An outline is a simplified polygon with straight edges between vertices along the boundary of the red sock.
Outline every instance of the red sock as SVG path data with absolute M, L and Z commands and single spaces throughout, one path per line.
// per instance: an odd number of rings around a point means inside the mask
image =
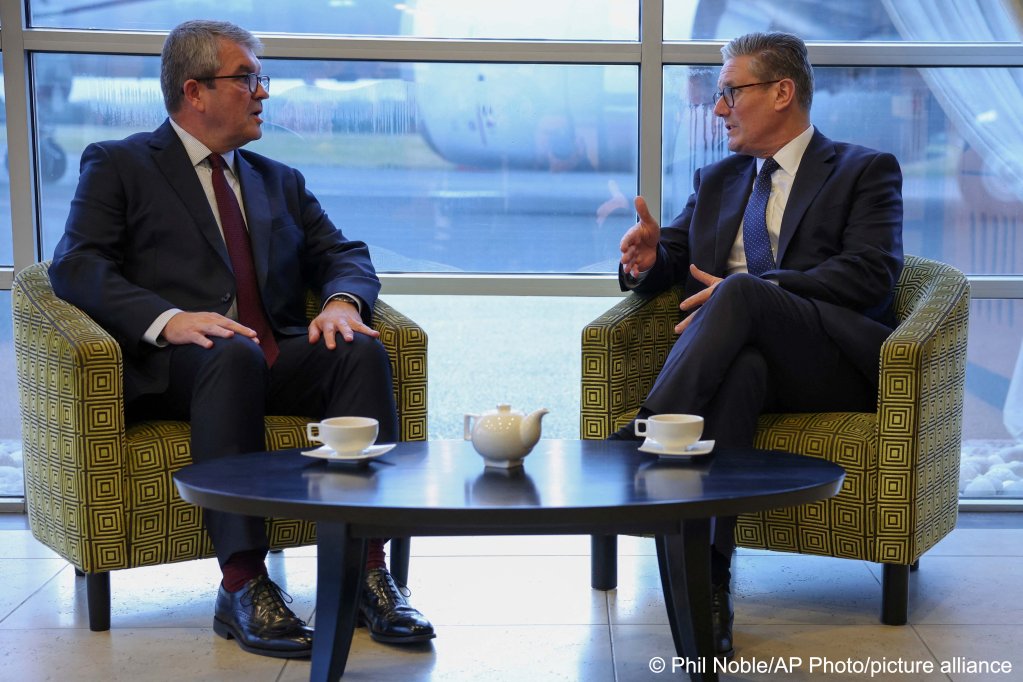
M 386 540 L 382 539 L 369 539 L 367 542 L 367 558 L 365 567 L 367 571 L 380 568 L 386 569 L 386 556 L 384 546 Z
M 258 550 L 248 550 L 233 554 L 221 568 L 223 575 L 223 586 L 229 592 L 236 592 L 245 586 L 248 582 L 254 578 L 267 573 L 264 561 L 265 552 Z

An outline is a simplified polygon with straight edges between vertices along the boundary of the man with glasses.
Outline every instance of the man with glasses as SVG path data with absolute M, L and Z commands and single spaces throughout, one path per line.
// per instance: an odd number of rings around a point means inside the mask
M 126 405 L 129 419 L 160 417 L 191 421 L 191 454 L 195 461 L 264 449 L 265 413 L 323 416 L 360 415 L 378 419 L 380 441 L 395 441 L 399 435 L 388 356 L 369 323 L 380 286 L 365 243 L 349 240 L 332 224 L 297 170 L 240 148 L 262 136 L 262 112 L 270 84 L 256 56 L 262 44 L 248 32 L 227 22 L 189 21 L 171 30 L 162 51 L 161 84 L 169 119 L 154 132 L 90 145 L 83 153 L 79 183 L 62 238 L 55 251 L 50 273 L 55 293 L 86 311 L 115 337 L 123 349 Z M 269 548 L 263 519 L 205 510 L 204 519 L 223 572 L 215 609 L 214 631 L 252 653 L 283 658 L 310 656 L 312 630 L 286 606 L 290 598 L 268 577 L 264 559 Z M 431 624 L 409 604 L 387 571 L 382 540 L 370 541 L 360 612 L 374 639 L 394 643 L 422 642 L 435 636 Z M 306 291 L 319 291 L 323 308 L 310 324 L 306 318 Z
M 621 243 L 621 287 L 649 295 L 683 283 L 687 297 L 679 304 L 684 316 L 675 328 L 679 336 L 637 417 L 661 413 L 693 413 L 705 416 L 705 433 L 720 446 L 752 446 L 759 414 L 769 412 L 876 411 L 880 345 L 896 325 L 891 301 L 903 263 L 901 169 L 893 155 L 830 140 L 809 122 L 814 78 L 803 41 L 784 33 L 754 33 L 731 40 L 724 48 L 713 113 L 722 120 L 731 156 L 696 171 L 693 191 L 680 215 L 660 229 L 641 196 L 635 202 L 640 221 L 626 232 Z M 717 518 L 714 527 L 712 561 L 714 631 L 718 655 L 732 656 L 731 556 L 734 550 L 734 518 Z M 616 439 L 635 439 L 632 424 L 611 436 Z

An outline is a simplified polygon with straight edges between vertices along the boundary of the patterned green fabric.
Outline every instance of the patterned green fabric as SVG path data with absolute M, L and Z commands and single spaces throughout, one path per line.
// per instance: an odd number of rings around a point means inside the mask
M 80 310 L 53 295 L 48 276 L 48 262 L 27 267 L 16 276 L 12 293 L 15 345 L 22 420 L 26 498 L 32 535 L 86 573 L 98 572 L 200 558 L 212 555 L 212 548 L 202 527 L 199 509 L 180 500 L 171 478 L 172 473 L 190 462 L 188 423 L 175 421 L 151 421 L 125 426 L 120 348 L 106 332 Z M 377 304 L 373 323 L 390 355 L 402 440 L 425 440 L 427 436 L 427 336 L 421 328 L 382 301 Z M 269 415 L 266 421 L 267 447 L 272 450 L 310 445 L 305 436 L 305 418 Z M 276 519 L 267 522 L 272 547 L 295 546 L 315 542 L 315 526 L 311 522 Z M 310 296 L 310 313 L 318 311 L 319 303 Z
M 848 474 L 840 494 L 827 501 L 740 517 L 736 539 L 742 546 L 853 558 L 895 564 L 911 564 L 956 526 L 969 301 L 969 285 L 963 274 L 948 265 L 909 255 L 896 291 L 896 309 L 900 324 L 882 346 L 877 413 L 772 414 L 761 417 L 755 446 L 821 457 L 842 465 Z M 602 439 L 635 416 L 676 338 L 673 329 L 679 318 L 680 287 L 651 298 L 630 295 L 584 328 L 582 339 L 581 432 L 584 438 Z

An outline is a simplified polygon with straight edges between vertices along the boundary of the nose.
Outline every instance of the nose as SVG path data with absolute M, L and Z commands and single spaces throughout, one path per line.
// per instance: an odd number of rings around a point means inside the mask
M 253 97 L 259 100 L 263 100 L 269 98 L 270 96 L 268 92 L 261 83 L 257 82 L 257 86 L 256 90 L 253 94 Z
M 730 110 L 725 101 L 725 97 L 720 97 L 714 106 L 713 113 L 717 116 L 722 117 L 722 118 L 727 116 Z

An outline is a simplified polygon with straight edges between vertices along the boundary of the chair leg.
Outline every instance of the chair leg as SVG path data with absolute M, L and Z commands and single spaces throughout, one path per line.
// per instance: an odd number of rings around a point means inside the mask
M 608 590 L 615 589 L 617 584 L 617 535 L 591 535 L 591 585 L 593 589 L 602 590 Z
M 410 538 L 405 537 L 403 538 L 392 538 L 390 541 L 390 573 L 398 585 L 406 585 L 408 581 L 408 575 L 410 556 Z
M 887 625 L 905 625 L 908 619 L 908 594 L 910 565 L 885 564 L 883 566 L 882 583 L 882 597 L 881 622 Z
M 106 631 L 110 629 L 111 609 L 110 584 L 110 572 L 99 572 L 85 574 L 87 599 L 89 618 L 89 627 L 91 631 Z

